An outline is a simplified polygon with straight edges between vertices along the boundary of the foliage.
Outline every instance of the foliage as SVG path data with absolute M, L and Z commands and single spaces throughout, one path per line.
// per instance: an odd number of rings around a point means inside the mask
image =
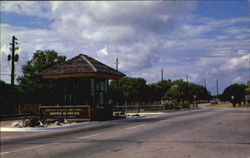
M 250 87 L 247 87 L 245 90 L 246 94 L 250 95 Z
M 209 100 L 210 98 L 210 94 L 205 87 L 193 83 L 189 83 L 182 81 L 184 80 L 177 80 L 173 82 L 172 81 L 172 86 L 167 90 L 164 96 L 164 98 L 170 100 L 174 100 L 178 103 L 182 102 L 184 105 L 184 101 L 188 101 L 189 105 L 194 99 L 199 100 Z
M 129 94 L 127 100 L 127 101 L 131 102 L 144 101 L 159 101 L 163 99 L 172 100 L 178 103 L 178 104 L 182 102 L 182 104 L 187 103 L 185 104 L 191 103 L 194 99 L 193 95 L 196 95 L 196 99 L 199 100 L 206 100 L 210 99 L 210 94 L 206 89 L 205 87 L 196 84 L 184 82 L 183 80 L 178 80 L 171 82 L 171 80 L 166 80 L 151 84 L 147 85 L 145 80 L 141 78 L 137 78 L 125 77 L 117 81 L 112 81 L 110 85 L 110 93 L 109 97 L 116 102 L 124 103 L 126 97 L 124 92 L 128 92 Z
M 250 95 L 250 82 L 249 80 L 245 89 L 246 94 L 249 95 Z
M 162 99 L 165 93 L 173 84 L 171 81 L 172 80 L 162 80 L 164 81 L 160 81 L 156 83 L 154 83 L 149 85 L 151 94 L 150 96 L 150 100 L 153 101 L 158 101 Z
M 165 94 L 164 98 L 171 100 L 176 100 L 178 104 L 183 97 L 184 93 L 180 86 L 177 84 L 175 84 L 173 85 L 169 88 Z
M 4 82 L 0 80 L 0 110 L 0 114 L 8 114 L 17 113 L 18 111 L 18 106 L 20 103 L 20 94 L 16 86 L 11 86 L 11 85 Z
M 42 79 L 39 73 L 43 71 L 52 66 L 65 62 L 66 58 L 65 56 L 59 56 L 58 53 L 53 50 L 47 50 L 43 51 L 39 50 L 34 53 L 34 54 L 32 59 L 27 62 L 27 64 L 22 67 L 23 76 L 22 76 L 17 79 L 19 83 L 19 87 L 22 95 L 22 98 L 23 102 L 28 103 L 36 103 L 40 102 L 40 103 L 53 98 L 49 98 L 51 95 L 52 97 L 51 93 L 55 93 L 53 89 L 54 87 L 53 83 L 50 82 L 52 81 Z
M 227 101 L 231 101 L 234 106 L 235 106 L 236 102 L 237 103 L 240 105 L 243 100 L 244 102 L 244 97 L 246 93 L 245 91 L 246 85 L 240 84 L 233 84 L 229 86 L 224 90 L 224 91 L 222 95 L 222 100 Z
M 126 92 L 128 93 L 127 100 L 130 101 L 143 101 L 148 100 L 149 94 L 149 88 L 146 84 L 146 81 L 142 78 L 135 78 L 125 77 L 117 81 L 112 81 L 110 84 L 110 98 L 114 100 L 116 102 L 124 102 L 126 97 Z

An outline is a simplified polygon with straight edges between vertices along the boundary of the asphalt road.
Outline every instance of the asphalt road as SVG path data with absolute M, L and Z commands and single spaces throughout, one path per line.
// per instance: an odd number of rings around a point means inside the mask
M 190 112 L 178 112 L 171 114 L 151 115 L 140 119 L 120 122 L 111 122 L 103 124 L 75 128 L 57 131 L 39 132 L 1 132 L 1 158 L 9 157 L 16 158 L 28 158 L 32 157 L 41 158 L 64 158 L 68 157 L 91 158 L 250 158 L 250 110 L 228 109 L 219 109 L 208 108 Z

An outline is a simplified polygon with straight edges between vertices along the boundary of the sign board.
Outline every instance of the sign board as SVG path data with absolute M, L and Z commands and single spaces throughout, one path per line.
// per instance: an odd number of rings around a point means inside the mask
M 90 106 L 86 105 L 88 106 L 78 105 L 80 106 L 41 106 L 40 109 L 43 118 L 49 121 L 63 119 L 74 121 L 81 121 L 90 120 Z
M 246 101 L 250 101 L 250 95 L 245 95 L 245 99 Z

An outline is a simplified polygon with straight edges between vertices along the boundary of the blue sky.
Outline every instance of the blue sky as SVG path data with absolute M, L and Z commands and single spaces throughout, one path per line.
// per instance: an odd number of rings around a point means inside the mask
M 126 1 L 120 2 L 116 1 L 108 2 L 78 2 L 80 1 L 68 2 L 61 1 L 41 2 L 36 1 L 28 2 L 16 2 L 6 1 L 1 3 L 1 74 L 10 74 L 10 64 L 6 59 L 9 53 L 9 44 L 13 35 L 19 39 L 20 49 L 18 52 L 20 56 L 20 60 L 17 64 L 17 76 L 22 75 L 21 68 L 28 60 L 32 58 L 32 54 L 37 50 L 54 49 L 61 55 L 65 55 L 69 59 L 81 53 L 86 54 L 95 58 L 112 67 L 115 67 L 115 58 L 118 57 L 120 61 L 119 70 L 132 77 L 143 77 L 150 83 L 156 82 L 160 80 L 160 76 L 161 68 L 164 68 L 164 78 L 174 80 L 182 78 L 185 79 L 188 74 L 190 81 L 202 85 L 205 78 L 209 89 L 214 95 L 216 91 L 216 79 L 219 79 L 219 92 L 222 93 L 225 87 L 233 83 L 245 83 L 249 80 L 249 76 L 248 72 L 249 66 L 248 62 L 250 49 L 250 39 L 249 1 L 186 1 L 140 2 Z M 10 83 L 10 76 L 6 75 L 1 75 L 1 79 Z

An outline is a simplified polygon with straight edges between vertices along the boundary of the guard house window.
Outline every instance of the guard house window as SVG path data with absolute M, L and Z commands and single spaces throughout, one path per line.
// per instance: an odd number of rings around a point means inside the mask
M 107 84 L 106 86 L 107 81 L 105 80 L 95 80 L 96 82 L 95 81 L 95 86 L 96 94 L 95 92 L 96 96 L 96 105 L 99 107 L 101 107 L 105 105 L 105 98 L 107 91 Z
M 70 104 L 71 102 L 71 96 L 70 87 L 66 85 L 64 87 L 64 104 Z
M 92 81 L 90 86 L 87 84 L 89 84 L 89 80 L 83 79 L 75 79 L 68 82 L 67 81 L 64 85 L 64 105 L 88 105 L 90 102 L 90 94 L 89 87 L 94 85 L 92 83 Z M 93 94 L 92 89 L 91 87 L 91 95 Z

